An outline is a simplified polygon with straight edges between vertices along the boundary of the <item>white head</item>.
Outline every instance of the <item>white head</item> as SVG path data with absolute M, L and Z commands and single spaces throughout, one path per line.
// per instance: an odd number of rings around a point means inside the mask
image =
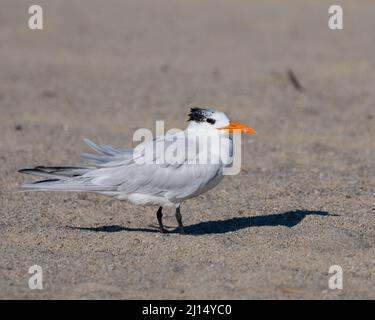
M 188 129 L 195 129 L 212 131 L 213 130 L 218 130 L 223 133 L 231 133 L 237 131 L 242 133 L 255 134 L 255 130 L 245 125 L 237 123 L 231 121 L 226 114 L 220 111 L 214 109 L 196 108 L 191 108 L 191 111 L 189 115 L 189 124 Z

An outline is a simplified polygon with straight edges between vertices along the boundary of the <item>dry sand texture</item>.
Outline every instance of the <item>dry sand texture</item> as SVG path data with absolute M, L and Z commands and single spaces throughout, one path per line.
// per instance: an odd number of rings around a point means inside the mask
M 374 201 L 375 173 L 375 76 L 374 1 L 340 1 L 344 9 L 344 31 L 330 31 L 327 26 L 329 1 L 218 1 L 210 0 L 190 1 L 144 0 L 122 1 L 38 1 L 44 8 L 44 31 L 31 31 L 27 27 L 29 1 L 2 0 L 0 15 L 0 202 L 0 298 L 254 298 L 375 298 Z M 259 132 L 256 136 L 247 136 L 243 144 L 243 170 L 239 176 L 228 177 L 214 190 L 184 204 L 181 212 L 189 235 L 162 235 L 157 232 L 156 209 L 138 207 L 99 196 L 55 193 L 15 193 L 16 185 L 28 178 L 15 172 L 21 168 L 40 164 L 49 165 L 79 164 L 84 137 L 117 147 L 130 147 L 134 129 L 143 127 L 155 130 L 155 120 L 165 120 L 167 128 L 185 128 L 189 106 L 206 105 L 224 110 L 235 120 L 249 124 Z M 44 290 L 28 289 L 28 268 L 36 263 L 44 269 Z M 344 273 L 344 289 L 335 291 L 328 289 L 329 267 L 336 264 L 342 266 Z M 291 72 L 305 89 L 302 93 L 292 86 Z M 175 227 L 173 212 L 167 210 L 166 226 Z

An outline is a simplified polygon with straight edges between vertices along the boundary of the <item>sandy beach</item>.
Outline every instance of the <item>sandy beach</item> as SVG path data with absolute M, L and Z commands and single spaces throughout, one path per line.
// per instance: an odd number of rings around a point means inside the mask
M 184 0 L 78 1 L 39 0 L 44 12 L 44 30 L 30 30 L 27 25 L 29 1 L 2 0 L 0 16 L 0 236 L 0 299 L 375 299 L 375 43 L 373 39 L 375 5 L 373 1 L 340 1 L 344 11 L 344 30 L 330 30 L 327 24 L 330 1 L 244 1 Z M 206 106 L 224 111 L 235 121 L 249 124 L 258 134 L 244 137 L 242 144 L 242 169 L 239 175 L 226 177 L 215 189 L 183 204 L 182 213 L 187 235 L 178 235 L 173 209 L 166 209 L 165 223 L 171 233 L 159 234 L 154 207 L 139 207 L 95 194 L 17 192 L 17 185 L 31 178 L 16 172 L 22 168 L 43 165 L 73 165 L 88 164 L 80 156 L 80 151 L 89 151 L 82 138 L 121 148 L 134 147 L 132 140 L 134 130 L 145 127 L 155 132 L 155 120 L 164 120 L 166 129 L 185 128 L 189 109 L 194 106 Z M 30 290 L 28 269 L 35 264 L 43 267 L 43 290 Z M 343 290 L 329 289 L 329 267 L 337 264 L 343 269 Z

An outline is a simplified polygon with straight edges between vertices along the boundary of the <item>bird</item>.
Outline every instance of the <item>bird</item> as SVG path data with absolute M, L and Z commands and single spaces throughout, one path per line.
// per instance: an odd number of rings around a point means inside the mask
M 18 172 L 43 178 L 43 180 L 27 182 L 20 185 L 19 189 L 25 191 L 54 191 L 87 192 L 96 193 L 110 196 L 118 200 L 125 200 L 137 205 L 150 206 L 158 206 L 156 216 L 161 233 L 167 233 L 162 220 L 164 207 L 171 207 L 175 209 L 175 216 L 180 234 L 185 234 L 180 207 L 183 202 L 199 195 L 215 187 L 224 178 L 224 169 L 231 166 L 233 159 L 233 133 L 255 134 L 257 132 L 249 126 L 231 121 L 225 113 L 218 110 L 201 107 L 195 107 L 190 109 L 187 128 L 178 132 L 156 137 L 150 141 L 141 143 L 133 149 L 117 149 L 109 145 L 97 144 L 88 139 L 84 139 L 85 143 L 97 153 L 81 153 L 81 157 L 89 161 L 91 165 L 83 166 L 39 166 L 19 170 Z M 170 152 L 169 148 L 176 151 L 176 146 L 182 146 L 183 151 L 190 145 L 194 146 L 194 152 L 180 152 Z M 209 153 L 212 158 L 206 159 L 201 156 Z M 220 142 L 220 146 L 214 144 L 215 138 Z

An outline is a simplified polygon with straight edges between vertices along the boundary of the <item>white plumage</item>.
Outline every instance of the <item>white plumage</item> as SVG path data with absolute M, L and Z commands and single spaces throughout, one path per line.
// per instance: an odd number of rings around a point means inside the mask
M 107 145 L 98 145 L 87 139 L 84 141 L 99 154 L 82 153 L 82 157 L 92 162 L 93 166 L 81 167 L 45 167 L 41 166 L 30 169 L 22 169 L 20 172 L 49 178 L 45 180 L 21 184 L 21 189 L 29 191 L 58 191 L 93 192 L 108 195 L 121 200 L 127 200 L 138 205 L 156 205 L 160 206 L 157 214 L 160 230 L 164 232 L 162 221 L 162 206 L 176 206 L 176 215 L 181 231 L 183 231 L 180 210 L 181 203 L 187 199 L 194 197 L 215 187 L 223 179 L 223 170 L 225 166 L 230 166 L 233 153 L 233 145 L 229 133 L 234 129 L 246 131 L 253 129 L 243 126 L 239 129 L 238 124 L 231 123 L 225 114 L 217 110 L 193 108 L 190 114 L 190 122 L 187 129 L 172 135 L 158 137 L 149 142 L 138 145 L 135 149 L 116 149 Z M 194 146 L 194 152 L 188 151 L 188 146 Z M 218 140 L 220 147 L 216 144 Z

